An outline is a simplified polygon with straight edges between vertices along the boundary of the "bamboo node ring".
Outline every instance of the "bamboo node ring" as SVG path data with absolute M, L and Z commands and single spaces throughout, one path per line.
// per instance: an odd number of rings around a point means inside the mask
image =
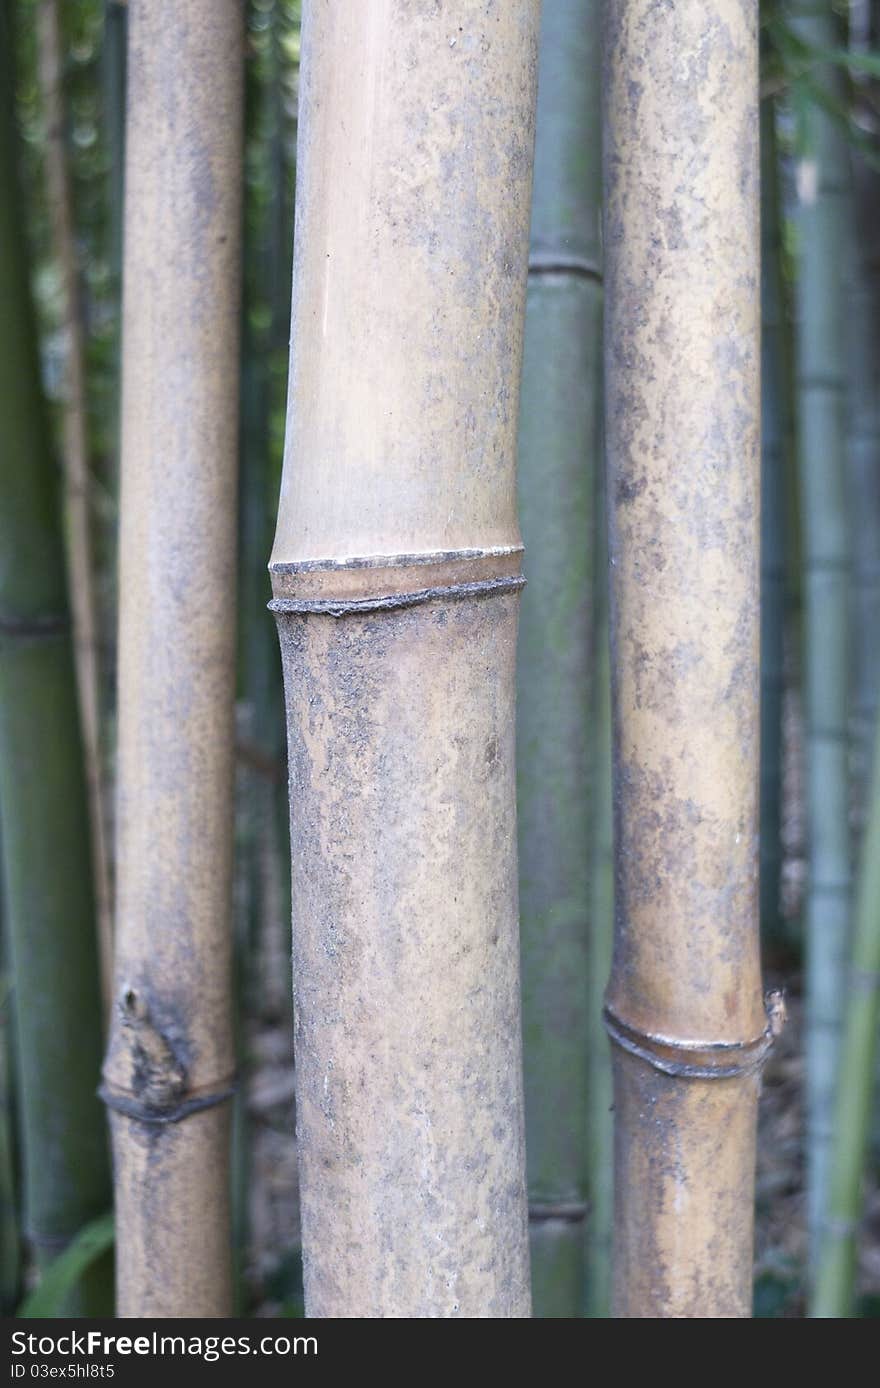
M 759 1036 L 745 1042 L 713 1042 L 685 1041 L 640 1031 L 623 1022 L 606 1003 L 603 1009 L 603 1019 L 606 1030 L 612 1042 L 662 1072 L 677 1078 L 710 1079 L 738 1078 L 760 1070 L 784 1021 L 779 1011 L 781 994 L 769 994 L 766 1003 L 768 1020 L 765 1029 Z
M 319 599 L 275 598 L 267 605 L 272 613 L 315 614 L 339 618 L 344 616 L 399 609 L 422 604 L 435 600 L 449 601 L 493 596 L 522 589 L 527 581 L 523 575 L 516 575 L 474 582 L 447 585 L 404 592 L 343 600 L 334 598 Z
M 583 1200 L 562 1200 L 560 1201 L 530 1201 L 528 1209 L 529 1220 L 533 1222 L 559 1221 L 577 1224 L 585 1220 L 590 1210 L 590 1202 Z
M 446 602 L 495 596 L 520 590 L 526 581 L 521 572 L 522 546 L 518 544 L 485 550 L 473 549 L 412 554 L 369 556 L 339 561 L 304 561 L 271 565 L 273 597 L 268 609 L 276 614 L 323 615 L 335 618 L 401 609 L 434 601 Z
M 233 1077 L 217 1086 L 207 1086 L 204 1091 L 195 1090 L 166 1107 L 154 1105 L 130 1094 L 115 1090 L 106 1082 L 99 1087 L 98 1096 L 108 1108 L 142 1123 L 164 1125 L 178 1122 L 192 1114 L 211 1108 L 226 1102 L 234 1096 L 237 1085 Z

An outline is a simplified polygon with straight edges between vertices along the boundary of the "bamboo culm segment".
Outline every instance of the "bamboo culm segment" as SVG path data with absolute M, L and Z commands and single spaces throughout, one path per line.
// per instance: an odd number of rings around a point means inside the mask
M 123 333 L 117 858 L 117 949 L 113 1017 L 102 1091 L 111 1111 L 116 1177 L 118 1312 L 123 1316 L 230 1315 L 229 1104 L 234 1067 L 230 980 L 237 415 L 243 52 L 243 10 L 236 0 L 195 0 L 187 6 L 134 0 L 129 6 L 128 107 Z
M 785 336 L 788 330 L 783 297 L 775 101 L 770 96 L 762 101 L 760 117 L 761 166 L 761 381 L 762 385 L 761 492 L 761 677 L 760 856 L 760 920 L 765 939 L 770 946 L 781 944 L 783 933 L 780 909 L 782 780 L 782 717 L 784 672 L 785 544 L 785 481 L 788 445 L 791 434 Z
M 86 789 L 66 591 L 62 534 L 47 415 L 41 393 L 37 342 L 21 223 L 12 108 L 11 44 L 0 13 L 0 351 L 0 399 L 4 419 L 0 473 L 0 818 L 2 825 L 4 912 L 15 986 L 17 1092 L 22 1133 L 25 1231 L 43 1268 L 84 1225 L 110 1207 L 111 1194 L 106 1125 L 95 1093 L 100 1073 L 101 1010 Z M 107 1260 L 87 1277 L 63 1309 L 68 1315 L 106 1315 L 113 1301 Z
M 541 22 L 535 168 L 519 443 L 519 506 L 530 581 L 523 595 L 518 657 L 517 746 L 520 902 L 522 941 L 524 1061 L 533 1303 L 536 1317 L 571 1317 L 583 1314 L 586 1193 L 588 1018 L 586 1003 L 590 915 L 589 880 L 592 666 L 594 493 L 601 396 L 601 333 L 600 232 L 601 146 L 599 129 L 601 37 L 598 0 L 543 0 Z
M 611 971 L 614 928 L 614 869 L 611 679 L 610 667 L 605 472 L 600 468 L 597 489 L 597 510 L 601 529 L 596 543 L 593 705 L 593 802 L 590 942 L 588 956 L 588 1193 L 589 1203 L 586 1258 L 586 1316 L 607 1319 L 610 1313 L 613 1228 L 613 1086 L 610 1047 L 602 1016 L 603 996 Z
M 310 1315 L 508 1316 L 522 1313 L 526 1274 L 521 1177 L 523 1161 L 513 799 L 513 689 L 518 595 L 514 592 L 338 616 L 277 611 L 288 696 L 292 859 L 297 866 L 317 859 L 336 866 L 318 876 L 295 871 L 293 887 L 297 1113 L 306 1287 Z
M 290 398 L 279 518 L 271 567 L 285 678 L 290 765 L 296 1074 L 306 1311 L 317 1317 L 523 1317 L 530 1311 L 520 1033 L 514 746 L 514 686 L 521 547 L 516 515 L 515 452 L 528 237 L 539 5 L 493 6 L 467 0 L 439 9 L 378 2 L 356 7 L 312 0 L 303 17 Z
M 606 413 L 615 745 L 616 935 L 605 1013 L 614 1046 L 615 1124 L 614 1315 L 625 1317 L 741 1317 L 750 1315 L 756 1110 L 759 1068 L 771 1036 L 760 984 L 757 907 L 759 552 L 759 294 L 757 4 L 731 0 L 668 8 L 643 0 L 611 0 L 606 8 L 605 97 Z
M 847 986 L 847 1001 L 838 1072 L 833 1143 L 830 1165 L 827 1216 L 823 1222 L 821 1252 L 811 1310 L 813 1317 L 836 1318 L 854 1316 L 858 1226 L 864 1200 L 863 1183 L 872 1107 L 876 1091 L 876 1063 L 880 1014 L 880 723 L 878 719 L 873 756 L 873 772 L 856 898 L 851 963 Z
M 870 807 L 869 793 L 874 732 L 880 696 L 880 556 L 880 487 L 876 484 L 880 465 L 880 248 L 875 228 L 880 224 L 880 188 L 876 169 L 853 149 L 852 154 L 853 190 L 846 309 L 846 391 L 846 444 L 848 497 L 853 565 L 852 584 L 852 688 L 850 704 L 852 801 L 857 836 L 861 835 Z
M 109 1007 L 112 965 L 112 909 L 101 766 L 98 628 L 98 606 L 94 570 L 91 481 L 87 427 L 86 344 L 76 251 L 76 232 L 66 148 L 66 127 L 63 85 L 63 45 L 58 0 L 41 0 L 38 13 L 40 76 L 47 128 L 46 171 L 54 254 L 60 272 L 64 309 L 66 346 L 63 445 L 68 570 L 79 708 L 88 788 L 95 897 L 105 1010 Z
M 807 1211 L 811 1270 L 815 1274 L 827 1188 L 851 907 L 851 870 L 849 764 L 850 540 L 847 510 L 844 414 L 845 380 L 844 266 L 850 198 L 846 136 L 836 117 L 815 101 L 808 110 L 808 145 L 799 167 L 796 357 L 799 466 L 805 606 L 804 645 L 806 735 L 808 874 L 806 905 L 806 1009 Z M 835 48 L 839 37 L 831 0 L 803 2 L 791 6 L 799 37 L 820 48 Z M 843 76 L 834 63 L 814 66 L 812 76 L 833 100 L 842 90 Z

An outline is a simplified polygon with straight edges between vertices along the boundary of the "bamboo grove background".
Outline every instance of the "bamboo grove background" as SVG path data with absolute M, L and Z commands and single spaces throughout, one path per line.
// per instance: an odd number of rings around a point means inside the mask
M 877 985 L 880 964 L 880 758 L 877 754 L 880 670 L 880 4 L 781 0 L 761 5 L 762 420 L 761 715 L 761 931 L 767 981 L 786 990 L 789 1021 L 765 1071 L 758 1148 L 755 1314 L 876 1315 L 880 1309 L 880 1110 L 877 1103 Z M 118 593 L 120 308 L 123 237 L 127 6 L 117 0 L 2 0 L 0 157 L 0 815 L 3 932 L 0 959 L 0 1304 L 5 1312 L 95 1314 L 112 1306 L 112 1199 L 104 1113 L 96 1095 L 109 999 L 109 959 L 118 865 L 113 861 Z M 517 739 L 525 1091 L 533 1303 L 536 1316 L 608 1316 L 612 1212 L 610 1060 L 600 1012 L 610 967 L 613 912 L 611 731 L 601 365 L 602 316 L 600 0 L 544 0 L 519 445 L 519 500 L 528 578 L 520 625 Z M 239 1087 L 233 1104 L 232 1215 L 234 1302 L 241 1313 L 302 1315 L 291 1049 L 290 898 L 282 679 L 267 570 L 280 482 L 287 381 L 300 18 L 296 0 L 248 0 L 245 63 L 235 759 L 234 998 Z

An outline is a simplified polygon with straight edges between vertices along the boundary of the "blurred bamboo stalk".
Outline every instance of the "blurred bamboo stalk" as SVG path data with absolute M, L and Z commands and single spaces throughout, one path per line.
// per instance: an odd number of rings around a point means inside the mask
M 591 1318 L 610 1317 L 614 1187 L 613 1124 L 613 1089 L 610 1046 L 602 1015 L 604 993 L 611 971 L 614 929 L 614 882 L 612 728 L 608 595 L 608 560 L 604 468 L 600 468 L 597 502 L 599 532 L 596 543 L 593 705 L 595 710 L 593 724 L 592 872 L 587 1002 L 588 1010 L 588 1139 L 587 1148 L 589 1209 L 587 1225 L 586 1275 L 586 1314 Z
M 601 37 L 599 0 L 544 0 L 541 20 L 535 166 L 519 440 L 519 508 L 529 580 L 521 605 L 517 692 L 517 769 L 525 1094 L 534 1316 L 570 1318 L 583 1315 L 589 1070 L 587 988 L 590 918 L 593 602 L 596 467 L 601 413 L 600 75 Z
M 63 49 L 58 0 L 40 0 L 38 11 L 38 64 L 46 126 L 46 169 L 50 229 L 54 256 L 60 273 L 63 329 L 65 341 L 62 451 L 68 584 L 71 604 L 78 697 L 87 782 L 96 909 L 105 1015 L 109 1010 L 112 987 L 113 928 L 110 877 L 102 773 L 98 608 L 95 579 L 86 386 L 86 346 L 66 139 L 66 118 L 63 87 Z
M 127 74 L 126 68 L 128 0 L 105 0 L 103 37 L 101 55 L 101 82 L 103 133 L 108 159 L 106 178 L 106 204 L 109 210 L 109 234 L 107 240 L 107 253 L 112 289 L 110 299 L 114 321 L 115 349 L 112 371 L 113 388 L 110 394 L 108 432 L 111 442 L 111 457 L 108 467 L 111 488 L 118 510 L 121 352 L 122 287 L 126 105 Z M 107 527 L 105 566 L 114 574 L 118 567 L 117 537 L 118 526 Z
M 22 1270 L 17 1192 L 12 1064 L 9 1042 L 12 1030 L 11 1003 L 12 978 L 5 970 L 0 973 L 0 1315 L 11 1316 L 17 1306 L 21 1290 Z M 0 891 L 0 912 L 3 905 Z
M 12 100 L 11 46 L 8 32 L 0 32 L 0 361 L 0 413 L 3 423 L 0 481 L 0 816 L 3 826 L 5 908 L 15 984 L 17 1091 L 22 1128 L 25 1228 L 41 1269 L 90 1221 L 107 1210 L 111 1201 L 106 1129 L 95 1091 L 100 1071 L 101 1011 L 87 799 L 67 603 L 63 545 L 46 406 L 41 393 L 37 342 L 20 210 Z M 66 1314 L 106 1315 L 111 1302 L 107 1259 L 86 1278 L 65 1306 Z M 5 28 L 6 12 L 0 8 L 0 31 Z
M 878 718 L 873 753 L 873 772 L 857 887 L 851 962 L 847 980 L 845 1018 L 838 1062 L 832 1147 L 829 1156 L 829 1181 L 826 1216 L 822 1224 L 821 1256 L 817 1268 L 810 1315 L 820 1318 L 853 1317 L 859 1221 L 864 1199 L 864 1178 L 872 1105 L 876 1089 L 876 1062 L 880 1016 L 880 722 Z
M 285 674 L 289 745 L 297 1102 L 306 1306 L 310 1317 L 527 1317 L 530 1310 L 522 1097 L 515 803 L 515 665 L 521 553 L 516 511 L 515 457 L 531 184 L 539 8 L 537 0 L 487 9 L 483 0 L 460 0 L 449 8 L 311 1 L 303 26 L 290 397 L 281 498 L 271 569 Z
M 123 249 L 126 82 L 126 62 L 128 7 L 127 0 L 104 0 L 104 27 L 101 60 L 104 135 L 108 152 L 108 199 L 110 214 L 110 264 L 114 284 L 121 286 Z
M 757 1 L 711 0 L 699 5 L 657 6 L 653 0 L 611 0 L 606 8 L 605 103 L 606 410 L 615 745 L 616 936 L 605 1014 L 614 1049 L 615 1135 L 614 1314 L 618 1317 L 745 1317 L 751 1314 L 755 1135 L 760 1068 L 771 1037 L 760 981 L 757 897 L 759 718 L 759 202 Z
M 784 684 L 785 540 L 785 499 L 786 453 L 791 439 L 788 380 L 785 352 L 787 328 L 782 279 L 780 213 L 775 100 L 769 96 L 762 98 L 760 110 L 761 168 L 761 365 L 762 387 L 761 493 L 761 685 L 760 916 L 763 938 L 772 947 L 784 943 L 780 905 L 782 853 L 781 833 L 782 807 L 782 715 Z
M 809 868 L 806 909 L 807 1210 L 811 1269 L 815 1274 L 827 1188 L 851 901 L 848 756 L 849 610 L 850 538 L 847 514 L 844 415 L 845 370 L 844 289 L 849 188 L 847 143 L 841 124 L 816 100 L 807 106 L 807 145 L 797 165 L 799 251 L 796 328 L 798 434 L 805 606 L 804 640 L 806 700 L 807 809 Z M 840 45 L 832 1 L 800 0 L 791 7 L 798 38 L 815 48 L 832 49 Z M 812 80 L 833 99 L 842 92 L 843 79 L 838 65 L 818 62 L 811 69 Z
M 846 320 L 846 449 L 853 566 L 852 585 L 852 650 L 851 745 L 852 795 L 855 836 L 860 839 L 868 812 L 873 734 L 880 702 L 880 470 L 880 206 L 880 174 L 855 149 L 851 151 L 853 182 L 851 237 L 847 263 Z
M 117 818 L 118 914 L 115 1002 L 102 1092 L 111 1111 L 116 1174 L 118 1310 L 122 1317 L 222 1316 L 231 1313 L 230 1206 L 230 1106 L 235 1062 L 231 1007 L 231 928 L 235 641 L 236 512 L 243 109 L 243 10 L 238 0 L 191 0 L 184 10 L 172 0 L 137 0 L 129 6 L 128 105 L 123 331 L 122 474 L 120 561 L 118 814 Z

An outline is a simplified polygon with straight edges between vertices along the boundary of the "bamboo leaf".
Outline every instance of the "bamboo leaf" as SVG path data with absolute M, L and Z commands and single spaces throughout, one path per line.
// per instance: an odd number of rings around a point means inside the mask
M 851 70 L 873 76 L 880 77 L 880 54 L 843 49 L 827 48 L 810 48 L 810 55 L 811 61 L 816 64 L 831 62 Z
M 113 1245 L 115 1236 L 113 1214 L 109 1211 L 83 1227 L 68 1246 L 45 1271 L 38 1286 L 20 1304 L 17 1314 L 19 1318 L 52 1318 L 65 1314 L 65 1304 L 70 1293 L 90 1266 Z

